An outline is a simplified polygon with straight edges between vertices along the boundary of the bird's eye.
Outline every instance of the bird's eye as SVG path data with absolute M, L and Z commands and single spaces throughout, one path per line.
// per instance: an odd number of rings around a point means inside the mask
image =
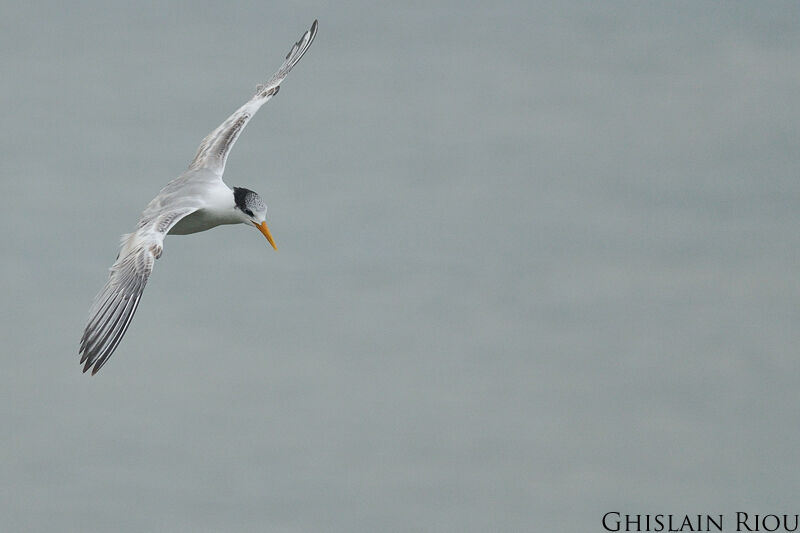
M 245 211 L 244 211 L 247 215 L 251 217 L 253 216 L 253 212 L 249 209 L 245 209 Z

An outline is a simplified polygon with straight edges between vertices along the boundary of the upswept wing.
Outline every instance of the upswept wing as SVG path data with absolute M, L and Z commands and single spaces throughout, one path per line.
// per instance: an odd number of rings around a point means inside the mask
M 111 269 L 108 281 L 94 300 L 80 344 L 80 363 L 84 365 L 84 373 L 92 367 L 92 375 L 96 374 L 114 352 L 129 326 L 136 310 L 155 261 L 161 255 L 164 236 L 173 225 L 197 209 L 181 209 L 174 211 L 166 211 L 146 224 L 139 227 L 134 233 L 123 236 L 121 250 Z
M 219 126 L 203 139 L 193 160 L 189 166 L 190 171 L 206 168 L 222 175 L 229 152 L 248 122 L 261 106 L 278 93 L 281 83 L 307 51 L 316 36 L 318 24 L 316 19 L 312 25 L 288 53 L 285 60 L 279 69 L 266 84 L 259 85 L 255 94 L 250 100 L 238 109 Z

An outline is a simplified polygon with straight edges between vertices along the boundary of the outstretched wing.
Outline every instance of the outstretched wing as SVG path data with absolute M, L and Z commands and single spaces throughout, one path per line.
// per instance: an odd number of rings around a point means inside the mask
M 228 154 L 244 127 L 261 106 L 278 93 L 281 83 L 291 70 L 305 54 L 316 36 L 318 25 L 316 19 L 310 28 L 292 48 L 280 68 L 266 84 L 259 85 L 255 94 L 250 100 L 238 109 L 202 141 L 194 158 L 189 167 L 190 171 L 205 168 L 215 171 L 221 176 L 223 172 Z
M 171 227 L 181 219 L 196 210 L 191 207 L 173 211 L 165 211 L 145 225 L 140 225 L 136 232 L 123 236 L 121 250 L 111 270 L 107 283 L 94 300 L 80 344 L 80 363 L 84 365 L 84 373 L 92 367 L 92 375 L 96 374 L 114 352 L 129 326 L 136 310 L 155 261 L 161 256 L 164 237 Z

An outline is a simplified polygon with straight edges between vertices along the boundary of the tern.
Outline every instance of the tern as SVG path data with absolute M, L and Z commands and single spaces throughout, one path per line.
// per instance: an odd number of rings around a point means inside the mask
M 91 368 L 93 376 L 99 371 L 115 351 L 131 322 L 155 262 L 162 254 L 164 237 L 169 234 L 185 235 L 205 231 L 220 225 L 233 224 L 245 224 L 258 229 L 276 251 L 277 247 L 266 223 L 267 206 L 259 195 L 253 191 L 242 187 L 229 188 L 222 179 L 228 154 L 244 128 L 259 108 L 277 94 L 284 79 L 305 54 L 316 36 L 318 25 L 316 20 L 289 52 L 278 70 L 267 83 L 258 86 L 254 96 L 203 139 L 194 158 L 185 172 L 167 184 L 144 209 L 134 232 L 122 236 L 119 254 L 111 268 L 108 280 L 92 304 L 86 326 L 80 342 L 79 354 L 84 373 Z

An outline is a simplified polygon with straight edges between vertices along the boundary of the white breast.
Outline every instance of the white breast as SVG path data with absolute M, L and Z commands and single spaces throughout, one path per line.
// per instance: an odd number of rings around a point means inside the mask
M 240 217 L 235 217 L 232 208 L 229 216 L 225 216 L 225 213 L 216 212 L 206 209 L 201 209 L 185 217 L 172 227 L 167 234 L 185 235 L 205 231 L 220 225 L 241 223 Z
M 236 209 L 232 191 L 219 180 L 218 184 L 202 187 L 201 195 L 195 192 L 195 198 L 201 199 L 201 204 L 205 206 L 185 217 L 172 227 L 168 233 L 180 235 L 195 233 L 205 231 L 219 225 L 243 223 L 242 216 Z

